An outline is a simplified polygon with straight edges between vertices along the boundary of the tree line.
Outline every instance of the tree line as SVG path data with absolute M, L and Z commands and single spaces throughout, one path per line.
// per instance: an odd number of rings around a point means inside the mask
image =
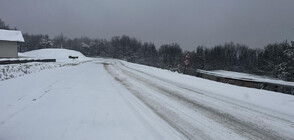
M 171 70 L 182 73 L 184 69 L 184 56 L 187 51 L 182 50 L 179 44 L 175 43 L 161 45 L 157 50 L 156 46 L 151 42 L 143 42 L 139 41 L 135 38 L 124 35 L 122 36 L 115 36 L 109 40 L 105 39 L 94 39 L 85 37 L 70 39 L 61 34 L 52 38 L 47 35 L 41 35 L 43 34 L 36 35 L 25 33 L 24 35 L 25 42 L 20 45 L 19 51 L 22 52 L 45 48 L 64 48 L 79 51 L 85 55 L 91 57 L 104 57 L 120 59 L 127 61 Z M 261 75 L 265 75 L 289 81 L 294 81 L 294 41 L 285 41 L 267 45 L 262 49 L 253 49 L 245 45 L 231 42 L 218 45 L 210 48 L 203 46 L 197 46 L 194 50 L 190 52 L 191 56 L 191 60 L 190 65 L 185 72 L 186 74 L 195 75 L 197 69 L 210 70 L 227 70 Z M 0 18 L 0 28 L 5 29 L 10 29 L 8 25 L 6 25 Z

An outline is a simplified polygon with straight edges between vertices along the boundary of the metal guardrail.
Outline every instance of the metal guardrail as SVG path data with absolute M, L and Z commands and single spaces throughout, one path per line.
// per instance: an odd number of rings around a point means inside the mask
M 32 62 L 56 62 L 56 59 L 26 59 L 22 60 L 0 60 L 0 65 L 13 64 L 27 63 Z
M 207 73 L 203 73 L 199 71 L 198 70 L 196 76 L 202 78 L 215 81 L 229 84 L 246 87 L 253 88 L 261 89 L 266 90 L 283 93 L 286 94 L 294 95 L 294 84 L 293 86 L 280 84 L 276 83 L 253 81 L 246 79 L 239 79 L 224 77 L 216 75 L 209 74 Z

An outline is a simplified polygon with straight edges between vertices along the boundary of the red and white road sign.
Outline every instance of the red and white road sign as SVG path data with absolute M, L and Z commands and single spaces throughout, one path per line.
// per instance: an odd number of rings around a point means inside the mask
M 190 64 L 190 60 L 189 59 L 185 59 L 184 61 L 184 65 L 187 66 Z
M 185 66 L 188 66 L 190 63 L 191 56 L 190 55 L 189 50 L 184 57 L 185 58 L 184 63 Z
M 188 51 L 185 56 L 185 59 L 191 59 L 191 57 L 189 51 Z

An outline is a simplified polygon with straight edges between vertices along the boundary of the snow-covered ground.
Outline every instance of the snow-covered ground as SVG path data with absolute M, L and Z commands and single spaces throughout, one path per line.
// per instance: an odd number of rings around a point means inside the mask
M 257 139 L 294 139 L 294 96 L 267 91 L 230 85 L 181 74 L 160 69 L 126 62 L 118 60 L 97 58 L 93 60 L 69 67 L 61 67 L 37 72 L 0 82 L 0 140 L 22 140 L 26 139 L 33 140 L 46 139 L 50 140 L 61 139 L 71 140 L 76 139 L 157 139 Z

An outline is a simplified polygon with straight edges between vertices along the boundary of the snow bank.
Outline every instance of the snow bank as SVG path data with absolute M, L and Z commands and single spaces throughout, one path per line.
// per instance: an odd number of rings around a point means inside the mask
M 42 70 L 50 69 L 55 68 L 66 66 L 73 66 L 85 63 L 93 59 L 85 57 L 81 52 L 71 50 L 63 49 L 39 49 L 41 50 L 36 50 L 23 53 L 18 53 L 21 58 L 5 59 L 0 59 L 0 61 L 3 60 L 14 60 L 35 59 L 56 59 L 56 62 L 48 62 L 44 63 L 36 62 L 32 63 L 12 64 L 4 65 L 0 65 L 0 81 L 8 80 L 9 79 L 18 77 L 23 76 L 27 74 L 38 72 Z M 78 59 L 69 59 L 68 57 L 69 55 L 78 57 Z
M 27 74 L 35 73 L 43 70 L 56 68 L 66 66 L 73 66 L 78 65 L 85 62 L 75 63 L 58 63 L 50 62 L 46 63 L 34 62 L 32 63 L 26 63 L 16 64 L 4 65 L 0 65 L 0 81 L 2 81 L 18 77 L 23 76 Z
M 41 58 L 56 59 L 58 63 L 59 62 L 77 61 L 81 61 L 90 60 L 90 58 L 85 57 L 83 54 L 77 51 L 65 49 L 39 49 L 41 50 L 37 50 L 29 51 L 30 52 L 19 53 L 20 58 L 21 57 L 34 58 Z M 79 58 L 74 60 L 67 58 L 70 56 L 76 56 Z

